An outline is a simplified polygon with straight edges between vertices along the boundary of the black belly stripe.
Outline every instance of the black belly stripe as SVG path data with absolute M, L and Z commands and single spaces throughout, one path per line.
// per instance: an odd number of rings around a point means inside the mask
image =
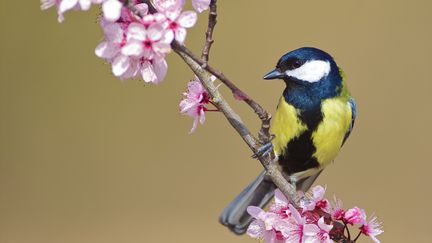
M 279 163 L 284 169 L 287 174 L 291 174 L 307 170 L 313 168 L 318 168 L 320 164 L 317 160 L 313 155 L 316 151 L 316 149 L 313 143 L 312 136 L 313 133 L 323 119 L 320 105 L 308 108 L 299 112 L 299 117 L 302 122 L 309 128 L 299 136 L 291 140 L 287 145 L 286 149 L 279 159 Z
M 319 167 L 319 163 L 313 156 L 316 150 L 316 149 L 311 138 L 311 131 L 306 131 L 298 137 L 293 139 L 289 142 L 284 154 L 279 157 L 279 163 L 284 169 L 287 174 L 292 174 L 298 172 L 307 170 L 313 168 Z

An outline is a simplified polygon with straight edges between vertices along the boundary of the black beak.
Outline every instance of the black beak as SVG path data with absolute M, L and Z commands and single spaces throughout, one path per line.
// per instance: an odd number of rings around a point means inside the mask
M 263 79 L 269 80 L 274 79 L 281 79 L 286 76 L 285 75 L 285 74 L 281 72 L 276 69 L 275 69 L 271 71 L 264 76 Z

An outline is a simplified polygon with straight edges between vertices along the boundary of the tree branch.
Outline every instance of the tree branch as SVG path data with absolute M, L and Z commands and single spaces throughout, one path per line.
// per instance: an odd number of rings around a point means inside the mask
M 212 45 L 214 41 L 213 38 L 213 33 L 215 26 L 217 22 L 217 0 L 211 0 L 210 4 L 210 8 L 208 20 L 208 27 L 206 33 L 206 41 L 203 49 L 202 52 L 201 59 L 205 62 L 203 63 L 208 63 L 210 50 Z

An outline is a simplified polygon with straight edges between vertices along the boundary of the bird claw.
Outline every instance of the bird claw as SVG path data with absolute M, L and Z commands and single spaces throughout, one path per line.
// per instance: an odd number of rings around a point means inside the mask
M 273 145 L 270 141 L 259 148 L 256 153 L 252 155 L 252 158 L 256 159 L 260 157 L 263 157 L 269 154 L 273 149 Z

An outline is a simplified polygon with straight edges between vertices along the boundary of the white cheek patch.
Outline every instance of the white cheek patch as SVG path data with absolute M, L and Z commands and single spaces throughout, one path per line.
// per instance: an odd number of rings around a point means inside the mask
M 293 70 L 286 70 L 285 74 L 296 79 L 312 83 L 316 82 L 320 80 L 329 74 L 331 69 L 330 63 L 327 61 L 318 60 L 314 60 L 312 61 L 308 61 L 298 68 Z

